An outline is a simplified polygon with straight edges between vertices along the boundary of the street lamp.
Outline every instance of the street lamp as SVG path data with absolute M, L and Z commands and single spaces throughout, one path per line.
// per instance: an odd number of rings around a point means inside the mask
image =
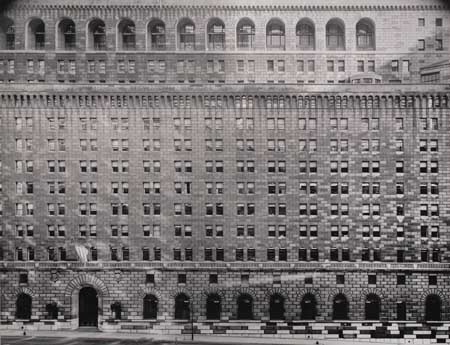
M 7 270 L 3 268 L 4 269 L 0 269 L 0 327 L 3 320 L 3 315 L 2 317 L 3 309 L 3 293 L 4 295 L 3 286 L 3 282 L 5 279 L 7 274 Z
M 194 312 L 193 303 L 190 303 L 190 299 L 188 299 L 183 302 L 189 307 L 189 308 L 191 328 L 191 339 L 193 342 L 194 338 Z

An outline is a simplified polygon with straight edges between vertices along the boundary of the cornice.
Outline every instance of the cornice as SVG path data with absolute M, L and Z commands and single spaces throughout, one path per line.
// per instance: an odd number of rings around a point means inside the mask
M 156 5 L 74 5 L 64 5 L 52 4 L 44 5 L 23 4 L 11 7 L 13 9 L 30 11 L 43 10 L 52 10 L 56 11 L 65 10 L 100 10 L 119 11 L 134 10 L 138 11 L 145 10 L 212 10 L 235 11 L 298 11 L 302 12 L 315 11 L 435 11 L 450 10 L 450 5 L 352 5 L 348 6 L 344 5 L 339 6 L 333 5 L 300 5 L 296 6 L 292 5 L 224 5 L 217 4 L 205 5 L 164 5 L 160 6 Z
M 176 262 L 172 261 L 166 262 L 159 262 L 135 261 L 125 262 L 101 261 L 84 263 L 72 261 L 73 262 L 27 262 L 5 261 L 0 263 L 0 267 L 3 271 L 26 270 L 71 270 L 75 271 L 110 270 L 114 271 L 119 270 L 132 271 L 147 270 L 151 269 L 169 271 L 188 270 L 201 271 L 205 270 L 248 271 L 312 271 L 316 272 L 337 271 L 386 271 L 390 272 L 397 271 L 426 272 L 450 272 L 450 264 L 446 263 L 401 263 L 369 262 L 288 262 L 242 262 Z

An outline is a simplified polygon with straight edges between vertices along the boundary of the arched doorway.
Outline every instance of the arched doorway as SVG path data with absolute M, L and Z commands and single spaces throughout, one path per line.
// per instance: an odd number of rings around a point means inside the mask
M 175 319 L 182 320 L 186 320 L 190 319 L 190 299 L 186 294 L 180 293 L 182 294 L 177 295 L 175 299 Z
M 83 287 L 79 292 L 79 327 L 97 327 L 98 323 L 98 297 L 97 292 L 94 288 L 90 287 Z
M 441 298 L 437 295 L 433 294 L 427 296 L 425 302 L 425 320 L 428 321 L 440 321 L 441 319 Z
M 270 296 L 269 309 L 270 320 L 282 320 L 285 318 L 284 313 L 285 313 L 285 309 L 284 305 L 285 303 L 285 299 L 282 295 L 278 294 L 274 294 Z
M 16 304 L 16 319 L 25 319 L 23 320 L 31 319 L 32 301 L 32 297 L 29 295 L 24 293 L 20 293 L 17 297 Z
M 314 320 L 316 316 L 317 312 L 317 303 L 314 295 L 310 293 L 306 293 L 302 299 L 301 304 L 301 319 L 306 320 Z
M 381 306 L 380 298 L 375 294 L 370 294 L 366 296 L 365 307 L 365 319 L 368 320 L 379 320 L 380 316 L 380 312 Z
M 249 320 L 253 319 L 253 298 L 248 294 L 240 294 L 237 300 L 238 307 L 237 318 L 240 320 Z
M 143 319 L 155 319 L 157 318 L 158 304 L 158 300 L 154 295 L 148 294 L 144 297 L 143 302 Z
M 221 299 L 219 295 L 217 294 L 210 294 L 207 296 L 206 307 L 206 316 L 208 320 L 218 320 L 220 319 L 221 309 Z
M 345 295 L 343 294 L 338 294 L 334 297 L 333 302 L 333 319 L 336 320 L 347 320 L 348 318 L 349 303 Z

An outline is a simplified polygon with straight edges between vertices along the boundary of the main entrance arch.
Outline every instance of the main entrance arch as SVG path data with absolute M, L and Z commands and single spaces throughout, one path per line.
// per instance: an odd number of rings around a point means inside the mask
M 71 305 L 71 319 L 76 322 L 72 326 L 75 328 L 81 326 L 88 326 L 92 325 L 93 327 L 101 325 L 99 321 L 103 319 L 103 301 L 109 297 L 109 292 L 105 283 L 94 275 L 92 274 L 81 273 L 81 274 L 75 276 L 67 285 L 65 291 L 65 304 Z M 96 310 L 83 310 L 83 316 L 80 315 L 80 308 L 86 304 L 86 300 L 90 299 L 96 303 Z M 94 315 L 89 318 L 85 315 L 90 315 Z M 95 314 L 98 317 L 94 320 Z M 80 302 L 80 298 L 84 300 Z
M 97 291 L 92 287 L 83 287 L 79 292 L 79 327 L 98 327 L 98 298 Z

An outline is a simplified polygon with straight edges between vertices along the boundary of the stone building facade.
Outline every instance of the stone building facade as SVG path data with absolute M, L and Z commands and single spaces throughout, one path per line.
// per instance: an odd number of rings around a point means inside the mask
M 275 6 L 269 2 L 213 1 L 134 1 L 126 6 L 114 1 L 38 1 L 19 0 L 3 5 L 0 21 L 1 203 L 0 245 L 1 287 L 1 327 L 64 329 L 93 325 L 107 331 L 136 331 L 175 334 L 190 332 L 190 319 L 197 333 L 330 337 L 434 337 L 444 342 L 448 339 L 449 299 L 449 195 L 450 191 L 449 88 L 445 80 L 423 80 L 424 71 L 438 65 L 448 56 L 450 11 L 444 1 L 329 1 L 306 2 L 285 0 Z M 85 250 L 88 262 L 79 262 Z

